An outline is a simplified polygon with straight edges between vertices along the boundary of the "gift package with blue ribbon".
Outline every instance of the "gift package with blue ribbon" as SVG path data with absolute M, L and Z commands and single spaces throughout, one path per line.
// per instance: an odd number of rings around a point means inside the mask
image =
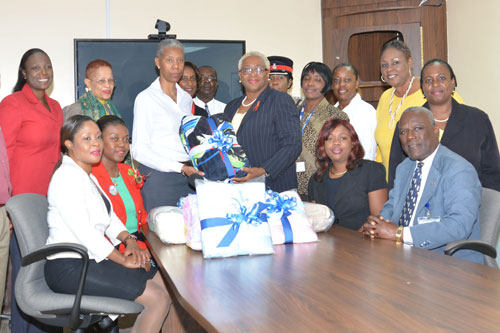
M 267 205 L 266 200 L 265 185 L 263 181 L 248 182 L 241 184 L 233 184 L 226 182 L 217 182 L 206 180 L 196 180 L 196 187 L 198 199 L 198 213 L 200 218 L 202 247 L 204 258 L 225 257 L 240 255 L 270 254 L 274 252 L 272 240 L 266 212 Z
M 268 222 L 271 229 L 272 239 L 274 244 L 293 243 L 301 243 L 317 241 L 317 235 L 314 230 L 307 217 L 304 209 L 304 205 L 299 195 L 296 191 L 287 191 L 280 193 L 268 191 L 266 201 Z
M 207 179 L 212 180 L 224 180 L 229 178 L 246 176 L 246 173 L 241 170 L 242 167 L 250 167 L 248 159 L 238 142 L 231 123 L 223 121 L 223 115 L 217 114 L 209 118 L 198 116 L 184 116 L 179 130 L 181 141 L 194 167 L 199 170 L 204 172 Z

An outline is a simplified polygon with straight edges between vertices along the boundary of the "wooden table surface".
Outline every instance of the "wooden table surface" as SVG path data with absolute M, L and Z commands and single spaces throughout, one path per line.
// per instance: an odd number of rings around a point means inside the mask
M 183 245 L 164 245 L 153 232 L 145 232 L 152 252 L 175 297 L 188 313 L 208 331 L 233 332 L 334 332 L 418 331 L 423 332 L 456 331 L 471 332 L 500 332 L 500 270 L 388 241 L 366 239 L 359 233 L 334 226 L 327 234 L 319 234 L 319 242 L 313 243 L 275 246 L 275 255 L 257 256 L 243 256 L 219 259 L 203 259 L 201 252 L 194 251 Z

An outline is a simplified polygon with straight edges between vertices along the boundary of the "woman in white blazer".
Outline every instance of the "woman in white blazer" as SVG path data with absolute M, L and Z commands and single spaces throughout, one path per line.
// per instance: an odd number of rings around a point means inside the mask
M 144 332 L 159 332 L 167 315 L 171 300 L 156 267 L 151 267 L 150 254 L 139 247 L 134 236 L 129 234 L 125 227 L 113 211 L 111 203 L 100 187 L 98 182 L 91 173 L 92 165 L 100 161 L 102 154 L 103 144 L 100 131 L 96 123 L 88 116 L 74 115 L 67 120 L 61 130 L 61 149 L 64 155 L 61 164 L 54 173 L 50 182 L 48 194 L 49 210 L 48 214 L 49 234 L 47 244 L 66 242 L 79 243 L 87 248 L 90 260 L 84 291 L 85 295 L 105 296 L 133 300 L 143 305 L 144 309 L 135 322 L 133 331 Z M 81 268 L 81 260 L 72 253 L 61 253 L 48 258 L 45 268 L 45 276 L 50 289 L 60 293 L 75 293 Z M 123 255 L 114 246 L 123 242 L 127 246 Z

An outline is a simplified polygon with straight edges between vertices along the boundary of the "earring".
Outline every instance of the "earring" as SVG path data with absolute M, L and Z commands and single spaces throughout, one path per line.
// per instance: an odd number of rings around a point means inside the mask
M 382 74 L 381 77 L 380 77 L 382 82 L 386 83 L 386 80 L 385 82 L 384 78 Z
M 85 87 L 85 91 L 87 92 L 91 91 L 91 89 L 87 87 Z
M 160 66 L 157 66 L 157 69 L 160 70 Z
M 411 78 L 413 76 L 411 70 L 411 68 L 409 68 L 409 74 Z
M 241 83 L 241 80 L 238 80 L 238 83 Z

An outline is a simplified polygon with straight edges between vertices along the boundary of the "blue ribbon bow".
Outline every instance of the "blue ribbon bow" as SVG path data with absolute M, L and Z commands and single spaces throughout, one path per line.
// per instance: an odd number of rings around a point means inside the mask
M 261 202 L 255 203 L 247 213 L 247 207 L 243 206 L 235 199 L 238 205 L 239 213 L 226 214 L 226 218 L 210 218 L 201 220 L 201 228 L 202 230 L 207 228 L 227 225 L 231 225 L 231 227 L 218 245 L 216 247 L 228 247 L 238 234 L 241 223 L 245 223 L 257 226 L 264 222 L 267 222 L 267 214 L 262 212 L 267 208 L 267 205 Z
M 283 228 L 285 239 L 285 243 L 293 243 L 293 232 L 288 217 L 292 214 L 291 210 L 295 210 L 297 206 L 297 201 L 295 197 L 290 197 L 286 195 L 280 197 L 279 193 L 271 191 L 267 191 L 270 198 L 266 200 L 268 211 L 268 213 L 277 213 L 282 212 L 281 221 Z
M 211 144 L 216 144 L 216 148 L 220 151 L 226 154 L 233 145 L 233 139 L 230 135 L 230 133 L 225 133 L 219 130 L 220 129 L 215 129 L 212 134 L 212 136 L 207 141 Z

